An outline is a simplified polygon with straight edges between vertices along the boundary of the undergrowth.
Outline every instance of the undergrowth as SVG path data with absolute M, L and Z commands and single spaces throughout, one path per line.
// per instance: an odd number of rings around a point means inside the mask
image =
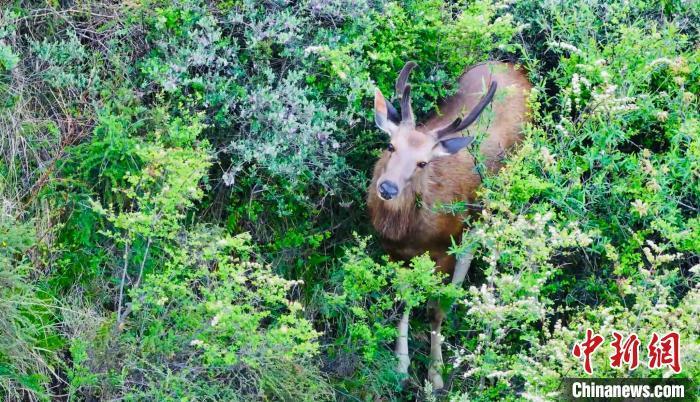
M 596 377 L 698 377 L 700 209 L 700 5 L 691 1 L 579 1 L 413 0 L 384 2 L 335 0 L 259 1 L 142 0 L 129 2 L 12 1 L 0 7 L 0 301 L 0 392 L 7 401 L 34 400 L 557 400 L 561 378 L 586 375 L 571 350 L 588 327 L 610 339 L 613 331 L 636 332 L 645 343 L 654 332 L 680 332 L 683 372 L 642 367 L 626 373 L 609 367 L 609 342 L 593 356 Z M 365 211 L 365 195 L 373 163 L 386 145 L 371 116 L 374 87 L 391 97 L 396 74 L 407 60 L 415 60 L 413 104 L 420 118 L 433 114 L 440 99 L 454 93 L 456 80 L 467 66 L 495 58 L 521 64 L 534 86 L 523 143 L 509 154 L 500 175 L 485 177 L 468 236 L 451 250 L 458 255 L 470 250 L 476 255 L 464 289 L 444 285 L 427 256 L 405 264 L 388 261 L 376 241 Z M 436 396 L 425 382 L 429 350 L 425 302 L 433 297 L 456 302 L 444 325 L 447 392 Z M 410 308 L 412 365 L 407 379 L 398 374 L 392 350 L 400 311 Z

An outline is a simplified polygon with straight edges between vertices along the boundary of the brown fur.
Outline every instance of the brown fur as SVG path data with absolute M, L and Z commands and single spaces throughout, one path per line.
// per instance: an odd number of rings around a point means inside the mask
M 377 194 L 377 180 L 384 171 L 391 153 L 385 152 L 375 165 L 373 179 L 368 192 L 368 207 L 372 223 L 379 233 L 385 248 L 392 258 L 399 260 L 407 260 L 428 251 L 440 270 L 451 275 L 454 269 L 455 259 L 447 254 L 453 238 L 458 241 L 464 227 L 463 223 L 464 217 L 434 212 L 434 206 L 455 201 L 474 201 L 481 179 L 474 167 L 474 159 L 465 148 L 458 153 L 433 160 L 424 169 L 416 170 L 409 183 L 397 198 L 389 201 L 382 200 Z M 440 114 L 433 117 L 416 129 L 422 132 L 428 132 L 447 125 L 456 118 L 469 112 L 479 100 L 484 90 L 495 79 L 498 84 L 498 89 L 492 105 L 493 119 L 487 131 L 489 135 L 482 142 L 479 150 L 485 157 L 488 170 L 495 173 L 501 166 L 505 151 L 520 141 L 522 124 L 528 119 L 527 99 L 531 86 L 524 71 L 509 63 L 492 62 L 474 66 L 462 75 L 459 82 L 460 88 L 457 94 L 445 100 L 440 106 Z

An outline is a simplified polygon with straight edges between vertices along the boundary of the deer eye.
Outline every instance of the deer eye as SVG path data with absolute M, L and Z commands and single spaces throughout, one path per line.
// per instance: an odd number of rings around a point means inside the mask
M 394 152 L 395 150 L 395 146 L 394 148 L 393 144 L 389 143 L 387 147 L 387 150 L 390 152 Z
M 424 168 L 427 164 L 427 162 L 421 161 L 423 162 L 418 162 L 417 165 L 419 168 Z

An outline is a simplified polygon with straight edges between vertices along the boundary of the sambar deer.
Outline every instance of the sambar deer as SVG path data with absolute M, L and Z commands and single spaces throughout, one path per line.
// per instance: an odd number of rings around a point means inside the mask
M 476 168 L 474 157 L 466 150 L 475 138 L 462 135 L 469 125 L 476 121 L 498 91 L 499 95 L 492 107 L 494 117 L 478 150 L 484 158 L 487 170 L 493 174 L 500 168 L 506 151 L 521 140 L 521 128 L 528 118 L 527 96 L 532 87 L 524 71 L 509 63 L 491 62 L 472 66 L 459 78 L 459 92 L 440 103 L 438 114 L 417 126 L 411 106 L 409 76 L 416 63 L 408 62 L 399 74 L 395 87 L 400 103 L 400 114 L 377 88 L 374 101 L 375 121 L 378 127 L 389 135 L 391 141 L 375 166 L 372 180 L 368 193 L 368 206 L 372 224 L 379 233 L 383 246 L 393 259 L 406 261 L 427 251 L 436 264 L 436 269 L 452 276 L 452 283 L 461 287 L 471 262 L 471 255 L 463 256 L 459 261 L 447 252 L 454 238 L 458 241 L 464 230 L 464 217 L 436 211 L 434 206 L 457 201 L 474 202 L 482 177 Z M 428 375 L 435 390 L 445 387 L 442 378 L 441 326 L 445 313 L 434 301 L 431 305 L 431 362 Z M 399 372 L 407 373 L 410 362 L 408 354 L 408 311 L 404 311 L 399 327 L 399 336 L 396 346 Z M 464 111 L 471 111 L 466 117 L 462 118 Z

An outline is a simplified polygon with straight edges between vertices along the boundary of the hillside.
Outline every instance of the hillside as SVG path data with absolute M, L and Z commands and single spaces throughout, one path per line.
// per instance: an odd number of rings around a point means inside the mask
M 559 400 L 561 378 L 589 377 L 572 351 L 589 329 L 607 339 L 592 356 L 593 377 L 670 377 L 700 380 L 700 2 L 679 0 L 551 1 L 521 0 L 354 0 L 128 0 L 8 0 L 0 8 L 0 393 L 5 401 L 323 401 L 482 401 Z M 530 118 L 521 143 L 504 156 L 505 167 L 497 175 L 485 174 L 477 202 L 442 205 L 442 213 L 471 212 L 469 235 L 450 249 L 457 257 L 473 252 L 474 260 L 463 288 L 444 286 L 429 257 L 418 257 L 408 264 L 388 260 L 367 215 L 366 194 L 374 163 L 387 146 L 387 137 L 375 126 L 373 100 L 376 87 L 391 96 L 398 71 L 411 59 L 418 64 L 411 77 L 413 108 L 419 120 L 433 114 L 439 101 L 456 92 L 457 79 L 468 66 L 489 60 L 510 61 L 526 72 L 534 88 L 529 96 Z M 454 304 L 443 325 L 446 389 L 435 393 L 426 379 L 430 350 L 426 302 L 437 298 Z M 679 333 L 682 369 L 649 368 L 647 346 L 652 336 Z M 613 331 L 641 339 L 640 366 L 629 371 L 611 367 Z M 407 377 L 396 372 L 396 325 L 406 307 L 411 311 L 409 342 L 412 361 Z M 471 130 L 478 143 L 484 139 L 485 123 Z M 487 110 L 481 120 L 500 119 Z

